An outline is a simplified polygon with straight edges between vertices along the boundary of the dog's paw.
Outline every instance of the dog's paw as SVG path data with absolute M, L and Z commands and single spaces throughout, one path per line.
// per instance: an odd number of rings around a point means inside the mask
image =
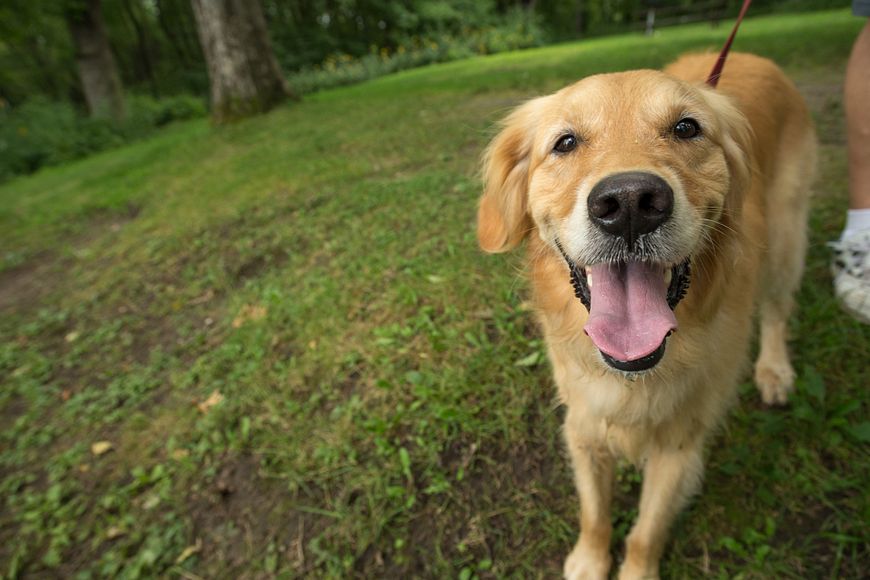
M 565 561 L 563 572 L 565 580 L 607 580 L 611 565 L 610 555 L 607 553 L 603 554 L 592 554 L 590 551 L 582 549 L 579 542 L 578 543 Z
M 618 576 L 618 580 L 658 580 L 661 579 L 657 570 L 652 571 L 635 568 L 624 564 L 620 568 Z
M 759 360 L 755 368 L 755 381 L 764 403 L 768 405 L 783 405 L 787 403 L 789 394 L 793 391 L 795 376 L 794 370 L 787 361 L 775 363 Z

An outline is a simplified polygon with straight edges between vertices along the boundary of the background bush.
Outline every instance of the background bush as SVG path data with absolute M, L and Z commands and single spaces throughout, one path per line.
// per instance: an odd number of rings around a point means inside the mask
M 43 96 L 33 97 L 18 107 L 0 106 L 0 182 L 17 175 L 31 173 L 44 166 L 55 165 L 145 137 L 158 128 L 174 121 L 203 116 L 207 113 L 205 103 L 201 98 L 186 95 L 157 99 L 142 95 L 130 95 L 126 100 L 127 114 L 122 122 L 86 117 L 72 103 L 53 101 Z
M 512 10 L 499 25 L 476 29 L 468 26 L 458 29 L 456 33 L 409 37 L 396 48 L 371 46 L 367 54 L 357 57 L 344 53 L 329 56 L 320 64 L 303 68 L 289 76 L 290 86 L 300 95 L 328 88 L 359 82 L 403 70 L 435 63 L 461 59 L 476 55 L 494 53 L 544 45 L 549 38 L 534 13 L 522 10 Z

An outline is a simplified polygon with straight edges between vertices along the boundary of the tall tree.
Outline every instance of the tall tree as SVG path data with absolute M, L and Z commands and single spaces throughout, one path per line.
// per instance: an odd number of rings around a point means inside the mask
M 584 0 L 576 0 L 575 5 L 575 31 L 577 38 L 582 37 L 586 29 L 586 21 L 584 17 Z
M 111 50 L 103 21 L 100 0 L 70 1 L 66 8 L 66 18 L 75 49 L 75 55 L 83 91 L 88 108 L 92 116 L 110 116 L 116 120 L 124 116 L 124 103 L 122 85 L 114 57 Z
M 272 49 L 265 21 L 259 0 L 191 0 L 210 80 L 212 120 L 219 123 L 264 112 L 286 99 L 290 93 Z

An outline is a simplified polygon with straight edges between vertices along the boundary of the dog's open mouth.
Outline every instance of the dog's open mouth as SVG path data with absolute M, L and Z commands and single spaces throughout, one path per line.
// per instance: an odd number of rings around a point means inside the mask
M 642 261 L 630 261 L 614 263 L 602 263 L 584 268 L 579 267 L 563 253 L 569 266 L 575 293 L 588 309 L 589 315 L 585 331 L 610 366 L 620 371 L 637 372 L 648 370 L 657 364 L 664 355 L 667 337 L 678 328 L 673 310 L 685 294 L 689 284 L 689 259 L 673 267 Z

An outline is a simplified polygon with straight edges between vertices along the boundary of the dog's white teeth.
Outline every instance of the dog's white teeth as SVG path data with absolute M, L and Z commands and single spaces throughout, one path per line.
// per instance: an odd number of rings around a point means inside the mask
M 593 284 L 592 276 L 590 267 L 585 269 L 586 277 L 587 287 L 591 289 Z
M 666 286 L 669 286 L 672 280 L 673 274 L 673 272 L 671 268 L 667 268 L 664 273 L 664 281 Z

